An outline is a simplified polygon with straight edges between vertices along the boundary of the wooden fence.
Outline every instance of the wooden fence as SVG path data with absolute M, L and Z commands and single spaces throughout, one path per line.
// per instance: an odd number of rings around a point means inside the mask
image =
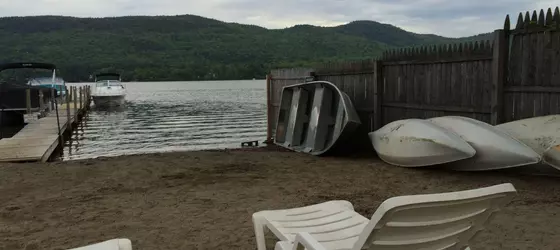
M 509 63 L 505 64 L 507 79 L 504 83 L 503 96 L 503 117 L 501 121 L 511 121 L 536 116 L 560 113 L 560 14 L 558 6 L 553 13 L 550 8 L 546 13 L 542 10 L 538 16 L 536 11 L 530 16 L 528 11 L 524 16 L 520 14 L 514 30 L 509 31 L 509 18 L 506 18 L 505 31 L 508 35 L 505 42 L 505 46 L 509 51 Z M 511 44 L 508 49 L 507 43 Z
M 309 68 L 281 69 L 273 70 L 267 78 L 268 102 L 268 140 L 273 138 L 282 87 L 301 82 L 310 77 L 316 80 L 323 80 L 332 82 L 349 95 L 355 106 L 363 124 L 357 138 L 368 138 L 364 134 L 379 128 L 392 121 L 409 118 L 427 118 L 448 115 L 458 115 L 470 117 L 492 124 L 496 124 L 536 116 L 560 113 L 560 15 L 557 7 L 554 14 L 550 8 L 545 15 L 544 10 L 519 16 L 517 24 L 514 29 L 510 29 L 510 18 L 506 17 L 504 28 L 495 31 L 493 41 L 482 41 L 408 48 L 386 51 L 381 58 L 351 62 L 324 64 L 313 69 Z

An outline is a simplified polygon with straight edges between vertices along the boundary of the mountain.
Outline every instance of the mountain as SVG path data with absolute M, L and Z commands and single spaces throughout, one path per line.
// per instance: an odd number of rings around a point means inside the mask
M 393 46 L 401 47 L 403 46 L 420 45 L 449 42 L 454 42 L 455 39 L 434 35 L 425 35 L 412 33 L 389 24 L 384 24 L 372 21 L 355 21 L 344 25 L 331 28 L 330 29 L 339 34 L 343 34 L 365 38 L 372 41 L 376 41 Z
M 389 24 L 385 24 L 372 21 L 355 21 L 347 24 L 331 28 L 326 28 L 332 30 L 337 33 L 342 34 L 365 38 L 369 40 L 383 43 L 391 46 L 400 47 L 448 43 L 453 43 L 467 41 L 484 40 L 488 40 L 492 38 L 493 34 L 489 33 L 480 34 L 475 36 L 460 38 L 451 38 L 430 34 L 418 34 L 410 32 Z
M 357 21 L 335 27 L 320 27 L 308 25 L 299 25 L 283 29 L 266 29 L 258 26 L 224 22 L 217 20 L 191 15 L 179 16 L 136 16 L 105 18 L 79 18 L 59 16 L 10 17 L 0 18 L 0 62 L 29 61 L 50 62 L 56 64 L 66 81 L 87 81 L 90 75 L 96 72 L 116 69 L 123 72 L 123 79 L 148 81 L 157 80 L 238 79 L 263 78 L 271 68 L 282 67 L 308 66 L 325 61 L 369 58 L 379 56 L 385 49 L 406 46 L 455 42 L 474 39 L 470 38 L 453 39 L 434 35 L 412 33 L 391 25 L 370 21 Z M 486 39 L 487 34 L 475 38 Z

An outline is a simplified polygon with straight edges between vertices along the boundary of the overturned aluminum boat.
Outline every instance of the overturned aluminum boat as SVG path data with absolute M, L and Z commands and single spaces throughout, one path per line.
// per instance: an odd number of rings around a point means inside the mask
M 515 139 L 505 132 L 489 124 L 471 118 L 459 116 L 446 116 L 427 119 L 430 121 L 444 128 L 457 134 L 471 145 L 476 151 L 475 157 L 451 163 L 446 167 L 454 170 L 467 171 L 474 171 L 493 170 L 510 168 L 538 163 L 541 159 L 540 155 L 523 143 Z
M 417 167 L 428 166 L 458 161 L 469 158 L 474 156 L 476 152 L 474 148 L 465 141 L 458 135 L 443 128 L 427 120 L 415 119 L 407 119 L 392 122 L 373 132 L 369 132 L 370 139 L 380 158 L 386 162 L 394 165 L 406 167 Z
M 276 127 L 275 144 L 296 151 L 308 153 L 314 155 L 321 155 L 326 153 L 333 148 L 336 143 L 352 134 L 361 123 L 358 115 L 349 97 L 331 82 L 323 81 L 313 81 L 305 83 L 287 86 L 283 88 L 279 113 Z
M 504 131 L 533 149 L 536 153 L 542 156 L 542 162 L 555 168 L 560 170 L 560 115 L 549 115 L 519 120 L 497 125 L 495 127 Z

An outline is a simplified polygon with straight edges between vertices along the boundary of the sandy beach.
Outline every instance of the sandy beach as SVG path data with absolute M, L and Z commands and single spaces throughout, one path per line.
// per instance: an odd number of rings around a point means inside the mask
M 258 149 L 254 150 L 209 151 L 126 156 L 66 162 L 13 164 L 0 164 L 0 249 L 66 249 L 120 237 L 132 239 L 134 249 L 256 249 L 251 219 L 252 213 L 260 210 L 296 207 L 336 199 L 350 200 L 362 215 L 370 217 L 382 201 L 392 196 L 455 191 L 511 182 L 520 193 L 476 239 L 471 249 L 558 249 L 560 230 L 559 206 L 560 202 L 560 178 L 516 175 L 509 173 L 463 173 L 424 169 L 418 170 L 390 166 L 375 158 L 359 157 L 346 158 L 318 157 L 276 150 Z

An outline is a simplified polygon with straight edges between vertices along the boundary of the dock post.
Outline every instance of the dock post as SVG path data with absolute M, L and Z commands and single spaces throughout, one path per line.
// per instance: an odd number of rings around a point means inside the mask
M 89 86 L 84 86 L 85 94 L 85 101 L 84 106 L 86 110 L 89 108 L 89 100 L 90 102 L 89 93 Z
M 56 112 L 56 116 L 58 133 L 58 140 L 60 147 L 62 147 L 64 146 L 60 122 L 60 117 L 58 107 L 58 103 L 57 98 L 53 98 L 54 110 Z M 54 97 L 54 88 L 51 88 L 51 92 L 53 97 Z
M 55 100 L 56 96 L 55 98 L 55 93 L 54 88 L 52 88 L 50 89 L 51 99 L 51 109 L 49 110 L 55 110 L 55 104 L 56 106 Z
M 73 91 L 72 87 L 73 88 L 71 85 L 68 91 L 68 95 L 71 102 L 73 100 L 72 97 L 73 99 L 73 94 L 72 89 Z
M 26 91 L 26 101 L 27 115 L 30 115 L 31 113 L 31 92 L 30 88 L 27 88 Z
M 67 130 L 72 131 L 72 125 L 70 111 L 70 106 L 71 102 L 70 101 L 70 97 L 69 93 L 66 93 L 65 99 L 66 101 L 66 105 L 67 121 Z
M 91 86 L 88 86 L 88 109 L 90 109 L 91 103 L 91 93 L 92 89 Z
M 80 110 L 79 108 L 80 112 L 81 112 L 83 108 L 83 99 L 84 101 L 83 94 L 83 87 L 79 87 L 79 98 L 80 96 L 79 104 Z
M 266 78 L 266 85 L 267 105 L 267 134 L 266 143 L 271 142 L 273 141 L 272 130 L 272 121 L 273 123 L 272 116 L 272 112 L 271 93 L 272 75 L 267 73 Z
M 75 85 L 73 88 L 73 99 L 74 103 L 73 110 L 74 121 L 78 120 L 76 118 L 78 105 L 77 104 L 77 88 Z
M 40 116 L 42 117 L 45 111 L 44 108 L 44 94 L 43 89 L 40 89 L 39 92 L 39 100 L 40 112 Z

